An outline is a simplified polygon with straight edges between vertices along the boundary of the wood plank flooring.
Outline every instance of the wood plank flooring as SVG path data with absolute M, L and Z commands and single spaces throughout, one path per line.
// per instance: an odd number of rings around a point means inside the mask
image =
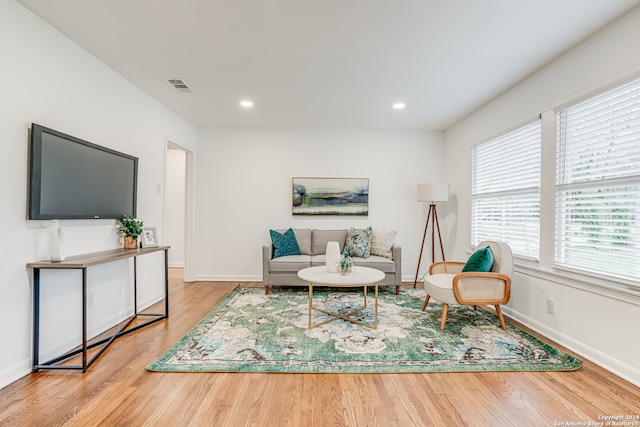
M 180 269 L 170 269 L 170 319 L 117 340 L 86 374 L 70 371 L 43 371 L 29 375 L 0 390 L 0 426 L 424 426 L 549 426 L 603 421 L 597 417 L 614 415 L 631 416 L 640 415 L 640 389 L 586 360 L 578 372 L 563 372 L 403 374 L 312 374 L 152 373 L 143 369 L 178 340 L 235 287 L 236 283 L 224 282 L 182 283 Z

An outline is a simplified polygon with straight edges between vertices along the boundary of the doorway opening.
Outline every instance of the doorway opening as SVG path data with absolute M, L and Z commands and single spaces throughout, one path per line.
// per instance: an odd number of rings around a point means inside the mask
M 194 238 L 193 229 L 194 219 L 193 196 L 193 153 L 173 141 L 167 140 L 165 158 L 165 243 L 171 247 L 168 253 L 169 261 L 167 265 L 171 268 L 183 268 L 185 282 L 193 282 L 193 250 Z

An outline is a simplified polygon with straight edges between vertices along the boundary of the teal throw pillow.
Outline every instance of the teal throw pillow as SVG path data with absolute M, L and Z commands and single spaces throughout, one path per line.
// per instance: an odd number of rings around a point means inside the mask
M 492 252 L 489 246 L 485 247 L 485 248 L 476 250 L 467 261 L 462 270 L 462 272 L 476 271 L 479 272 L 490 272 L 493 265 L 494 259 Z
M 293 231 L 290 227 L 286 232 L 282 234 L 274 230 L 270 230 L 271 237 L 274 248 L 274 258 L 290 255 L 300 255 L 301 253 L 297 240 Z
M 355 257 L 369 258 L 370 254 L 372 228 L 370 226 L 362 230 L 357 230 L 351 227 L 348 232 L 345 245 L 345 249 L 349 254 L 350 256 Z

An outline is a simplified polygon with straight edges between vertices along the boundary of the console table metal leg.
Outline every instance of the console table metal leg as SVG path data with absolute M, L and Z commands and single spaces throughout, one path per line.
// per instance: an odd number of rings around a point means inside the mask
M 40 313 L 40 268 L 33 268 L 33 284 L 34 288 L 33 295 L 33 336 L 32 372 L 36 372 L 40 369 L 36 368 L 39 364 L 39 335 Z
M 133 257 L 134 276 L 133 280 L 134 288 L 134 296 L 133 300 L 134 308 L 134 316 L 137 316 L 138 312 L 137 307 L 137 257 Z
M 87 269 L 86 267 L 82 269 L 82 373 L 86 372 L 87 368 L 87 302 Z

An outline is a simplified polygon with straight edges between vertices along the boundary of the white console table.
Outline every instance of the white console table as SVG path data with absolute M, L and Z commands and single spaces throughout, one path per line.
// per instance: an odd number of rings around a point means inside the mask
M 32 372 L 36 372 L 42 369 L 65 369 L 80 370 L 84 373 L 87 369 L 108 347 L 117 338 L 169 317 L 168 272 L 168 246 L 159 247 L 134 249 L 115 249 L 69 257 L 61 262 L 54 262 L 47 260 L 27 264 L 27 268 L 33 268 L 33 349 Z M 45 362 L 39 363 L 40 327 L 40 273 L 41 269 L 82 269 L 82 344 L 76 349 Z M 123 322 L 116 332 L 110 336 L 90 344 L 87 343 L 87 268 L 93 266 L 129 258 L 134 258 L 134 314 Z M 164 250 L 164 274 L 165 308 L 164 313 L 157 314 L 147 313 L 138 313 L 137 302 L 137 257 Z M 82 365 L 58 365 L 58 363 L 82 353 Z M 141 316 L 149 316 L 151 319 L 128 329 L 129 323 Z M 102 344 L 102 347 L 90 360 L 87 356 L 87 351 Z

